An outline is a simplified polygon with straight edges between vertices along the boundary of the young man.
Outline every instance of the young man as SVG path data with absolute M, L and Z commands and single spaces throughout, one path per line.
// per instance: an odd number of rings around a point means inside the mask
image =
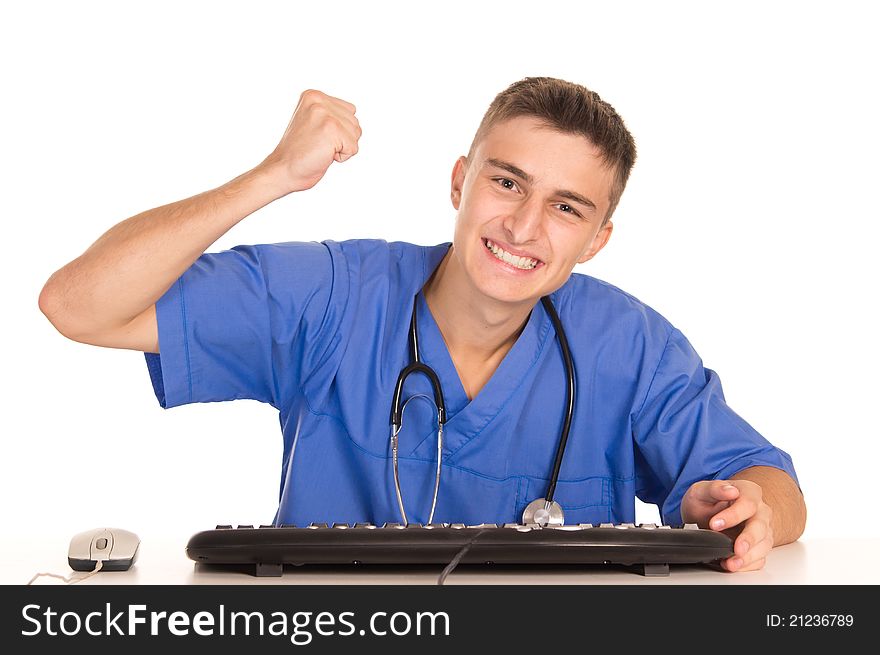
M 305 91 L 278 146 L 259 166 L 215 190 L 137 215 L 112 228 L 82 255 L 51 276 L 40 297 L 40 308 L 63 335 L 81 342 L 144 351 L 161 406 L 252 397 L 279 410 L 284 440 L 281 494 L 275 523 L 396 522 L 405 511 L 412 522 L 516 523 L 530 502 L 546 495 L 567 408 L 567 372 L 556 333 L 568 334 L 577 390 L 566 449 L 554 495 L 569 523 L 632 522 L 635 496 L 660 506 L 665 523 L 693 522 L 736 535 L 735 555 L 723 563 L 729 571 L 761 568 L 771 547 L 798 539 L 804 528 L 805 508 L 791 461 L 726 406 L 718 377 L 703 364 L 683 335 L 653 310 L 613 286 L 571 271 L 606 246 L 614 226 L 610 221 L 636 157 L 633 139 L 612 107 L 581 86 L 549 78 L 528 78 L 512 85 L 494 99 L 466 156 L 455 161 L 450 198 L 458 213 L 453 243 L 429 247 L 372 240 L 251 246 L 213 254 L 201 254 L 236 223 L 280 196 L 314 187 L 331 165 L 356 155 L 361 130 L 352 104 L 316 91 Z M 436 394 L 427 375 L 409 375 L 400 393 L 406 409 L 395 458 L 389 445 L 389 411 L 400 371 L 413 362 L 411 330 L 416 332 L 418 360 L 434 369 L 443 389 Z M 445 400 L 441 468 L 437 467 L 437 413 L 429 398 Z M 556 330 L 551 311 L 562 321 Z

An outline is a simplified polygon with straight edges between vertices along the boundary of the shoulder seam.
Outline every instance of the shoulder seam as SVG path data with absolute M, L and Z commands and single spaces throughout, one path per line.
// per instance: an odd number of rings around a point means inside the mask
M 333 296 L 335 284 L 335 264 L 332 252 L 325 242 L 320 242 L 326 251 L 330 261 L 331 274 L 330 279 L 330 288 L 327 301 L 321 321 L 321 330 L 326 323 L 328 311 L 329 313 L 330 302 Z
M 657 374 L 667 351 L 672 334 L 678 329 L 672 327 L 667 334 L 665 345 L 653 373 L 644 398 L 633 418 L 633 422 L 637 423 L 648 399 L 650 397 Z
M 324 333 L 330 306 L 334 295 L 336 278 L 336 267 L 332 251 L 325 241 L 315 243 L 317 243 L 323 247 L 329 258 L 330 264 L 330 286 L 318 333 Z M 306 394 L 306 387 L 317 369 L 320 368 L 325 361 L 322 356 L 321 360 L 317 363 L 315 367 L 304 374 L 299 381 L 298 388 L 305 398 Z M 328 337 L 332 341 L 333 337 Z

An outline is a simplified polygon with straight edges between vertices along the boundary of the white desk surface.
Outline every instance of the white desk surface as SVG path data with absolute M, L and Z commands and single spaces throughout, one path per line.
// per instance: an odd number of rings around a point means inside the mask
M 880 584 L 880 572 L 875 555 L 880 547 L 880 538 L 812 538 L 773 549 L 763 570 L 730 574 L 705 567 L 685 565 L 672 566 L 669 577 L 646 577 L 618 567 L 543 567 L 539 569 L 516 567 L 458 567 L 446 579 L 446 585 L 470 584 L 557 584 L 618 585 L 641 584 L 656 585 L 679 584 Z M 281 584 L 434 585 L 443 566 L 354 568 L 285 567 L 283 577 L 256 577 L 249 573 L 196 564 L 187 558 L 184 549 L 191 534 L 140 534 L 141 544 L 136 564 L 126 572 L 100 572 L 79 584 L 172 585 L 197 584 Z M 15 540 L 6 540 L 0 560 L 0 584 L 25 584 L 36 572 L 49 572 L 62 575 L 72 574 L 67 562 L 68 537 L 29 541 L 24 534 Z M 41 577 L 33 584 L 64 584 L 58 579 Z

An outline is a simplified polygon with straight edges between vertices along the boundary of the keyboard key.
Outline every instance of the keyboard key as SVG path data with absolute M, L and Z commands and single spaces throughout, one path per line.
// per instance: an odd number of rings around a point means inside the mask
M 233 526 L 231 525 L 218 525 L 217 524 L 216 529 L 220 530 L 227 529 L 232 529 Z
M 238 524 L 237 529 L 253 529 L 254 526 L 252 525 L 239 525 Z

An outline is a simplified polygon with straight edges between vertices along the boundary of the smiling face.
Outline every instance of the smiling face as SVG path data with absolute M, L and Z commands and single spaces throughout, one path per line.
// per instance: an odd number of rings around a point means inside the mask
M 604 165 L 600 151 L 584 137 L 551 130 L 534 117 L 518 117 L 496 124 L 478 144 L 470 160 L 462 156 L 455 163 L 452 179 L 452 203 L 458 211 L 453 242 L 453 253 L 467 280 L 478 293 L 497 302 L 534 305 L 541 297 L 553 292 L 565 283 L 576 264 L 588 261 L 607 243 L 613 227 L 611 223 L 602 224 L 609 206 L 614 171 Z

